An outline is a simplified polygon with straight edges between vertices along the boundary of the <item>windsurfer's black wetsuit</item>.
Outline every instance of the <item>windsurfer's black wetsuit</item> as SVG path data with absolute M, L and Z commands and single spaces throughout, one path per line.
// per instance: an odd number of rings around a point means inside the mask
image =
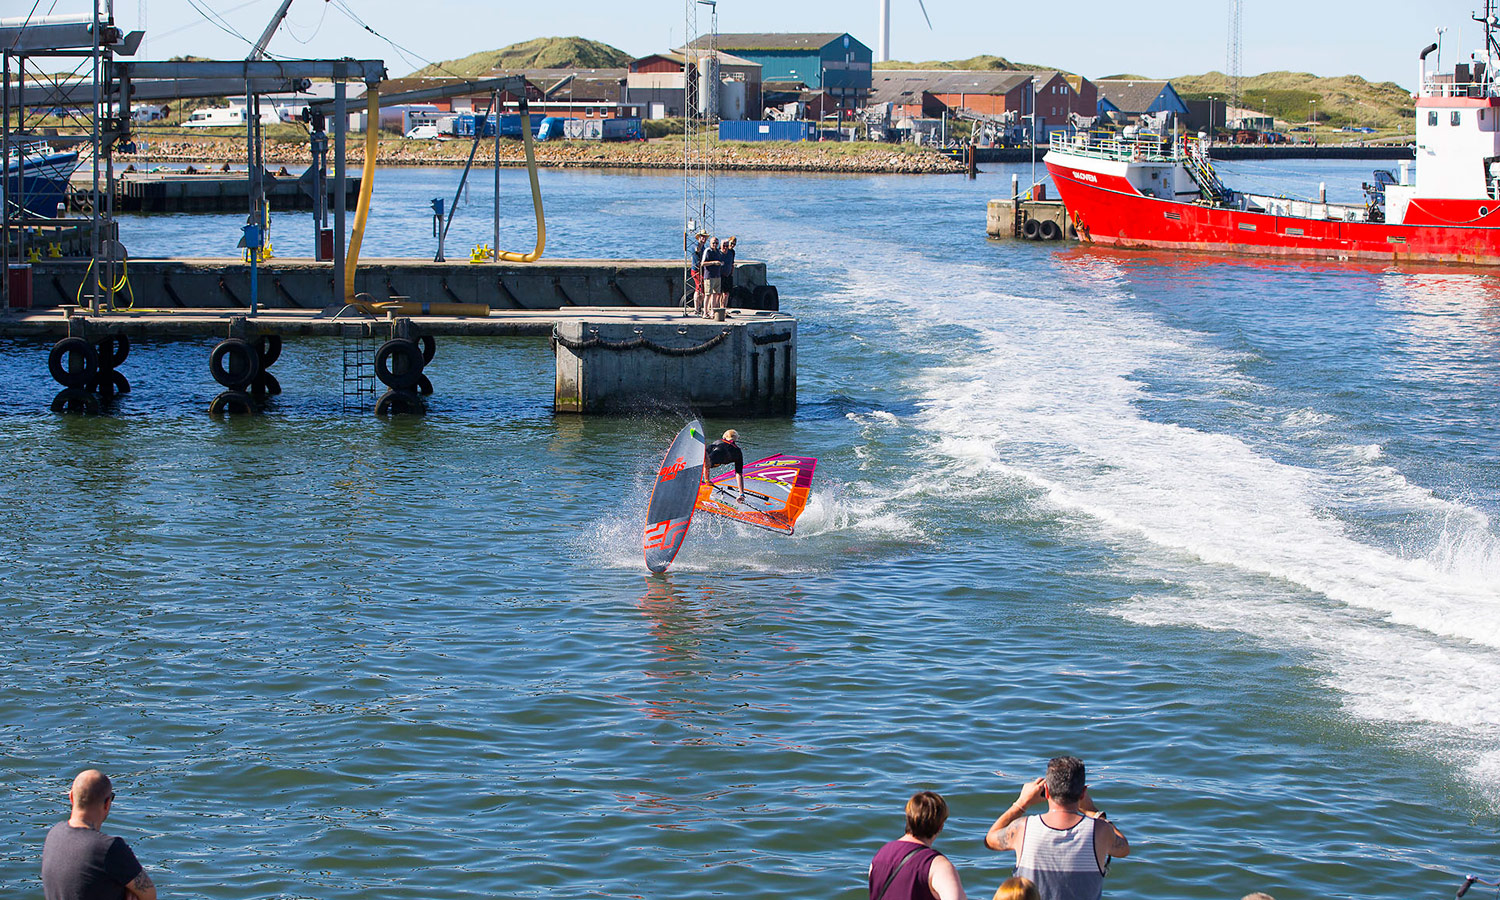
M 742 474 L 743 468 L 743 455 L 741 450 L 736 444 L 716 439 L 707 449 L 707 460 L 710 468 L 722 465 L 726 465 L 732 462 L 735 468 L 736 474 Z

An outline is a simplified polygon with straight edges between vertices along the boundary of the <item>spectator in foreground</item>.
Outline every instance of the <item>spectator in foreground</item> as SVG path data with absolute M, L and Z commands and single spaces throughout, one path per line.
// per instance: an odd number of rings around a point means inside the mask
M 1045 777 L 1023 784 L 1017 800 L 990 827 L 984 842 L 992 850 L 1014 850 L 1017 861 L 1015 874 L 1033 881 L 1042 900 L 1101 900 L 1104 879 L 1112 858 L 1124 858 L 1130 853 L 1127 839 L 1094 804 L 1087 791 L 1084 763 L 1076 757 L 1066 756 L 1050 759 Z M 1026 808 L 1045 800 L 1047 812 L 1027 817 Z
M 993 900 L 1040 900 L 1040 896 L 1035 884 L 1030 879 L 1016 876 L 1007 879 L 1000 885 L 995 894 Z
M 902 837 L 886 844 L 876 854 L 869 868 L 868 878 L 870 900 L 967 900 L 957 872 L 945 855 L 932 848 L 932 843 L 941 831 L 948 815 L 947 803 L 935 792 L 923 791 L 914 795 L 906 804 L 906 830 Z
M 124 840 L 104 834 L 100 830 L 111 809 L 115 795 L 109 778 L 99 771 L 91 769 L 78 773 L 68 794 L 71 805 L 71 818 L 52 827 L 45 840 L 42 859 L 42 878 L 46 900 L 157 900 L 156 887 Z

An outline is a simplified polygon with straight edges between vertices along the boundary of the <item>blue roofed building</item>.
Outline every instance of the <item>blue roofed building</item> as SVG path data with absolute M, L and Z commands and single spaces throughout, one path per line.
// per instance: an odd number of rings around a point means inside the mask
M 1140 79 L 1102 79 L 1094 82 L 1097 88 L 1097 113 L 1101 119 L 1107 118 L 1118 123 L 1133 122 L 1141 116 L 1165 111 L 1180 119 L 1188 114 L 1188 108 L 1169 81 Z
M 734 33 L 717 35 L 715 46 L 719 50 L 761 65 L 762 82 L 786 85 L 800 84 L 811 90 L 824 92 L 836 107 L 843 110 L 854 110 L 864 105 L 871 89 L 873 53 L 871 49 L 847 33 Z

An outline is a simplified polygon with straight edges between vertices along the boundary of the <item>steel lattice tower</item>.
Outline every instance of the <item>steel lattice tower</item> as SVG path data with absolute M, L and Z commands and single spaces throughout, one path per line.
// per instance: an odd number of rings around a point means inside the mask
M 1242 0 L 1230 0 L 1229 7 L 1228 36 L 1226 59 L 1226 79 L 1228 84 L 1229 108 L 1238 109 L 1241 102 L 1242 56 L 1242 14 L 1243 4 Z M 1226 120 L 1229 113 L 1226 109 Z
M 719 112 L 716 0 L 685 0 L 686 18 L 684 60 L 684 229 L 689 235 L 699 230 L 713 234 L 715 222 L 715 153 Z M 706 7 L 707 31 L 700 30 L 700 7 Z

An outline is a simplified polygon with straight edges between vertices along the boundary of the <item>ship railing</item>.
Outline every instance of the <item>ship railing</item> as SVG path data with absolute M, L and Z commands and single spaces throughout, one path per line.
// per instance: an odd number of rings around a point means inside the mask
M 1063 151 L 1091 157 L 1120 161 L 1174 162 L 1176 158 L 1167 152 L 1167 142 L 1162 137 L 1155 135 L 1142 135 L 1126 137 L 1113 132 L 1080 132 L 1071 136 L 1053 135 L 1053 146 Z
M 1205 149 L 1199 141 L 1185 137 L 1181 143 L 1181 161 L 1193 179 L 1198 185 L 1202 196 L 1210 202 L 1219 203 L 1225 202 L 1231 193 L 1218 176 Z
M 1319 220 L 1356 222 L 1368 220 L 1368 207 L 1345 204 L 1262 195 L 1243 195 L 1247 208 L 1253 207 L 1264 213 L 1291 218 Z
M 1422 90 L 1422 95 L 1427 97 L 1450 98 L 1481 98 L 1489 96 L 1491 92 L 1492 84 L 1489 80 L 1457 82 L 1446 79 L 1429 79 L 1423 81 Z

